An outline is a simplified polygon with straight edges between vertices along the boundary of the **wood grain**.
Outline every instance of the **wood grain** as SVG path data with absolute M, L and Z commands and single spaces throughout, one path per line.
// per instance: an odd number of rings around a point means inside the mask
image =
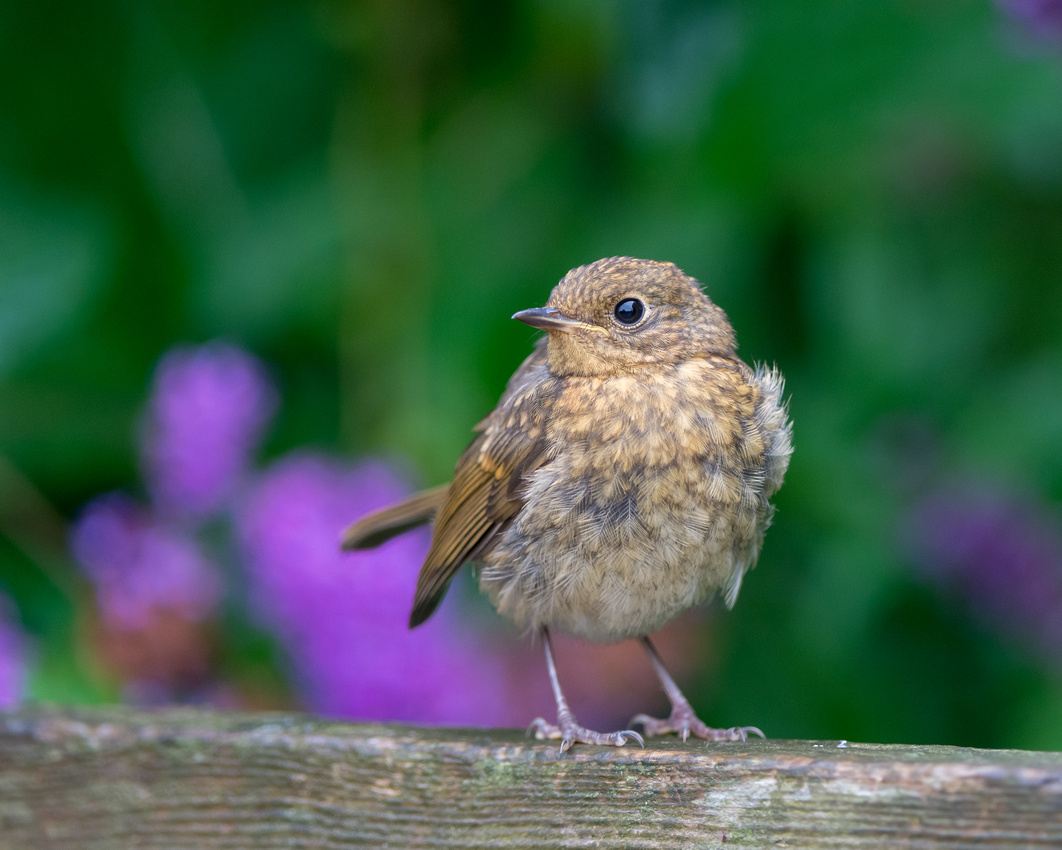
M 1062 847 L 1062 753 L 778 740 L 707 744 L 666 741 L 645 749 L 578 747 L 560 757 L 554 744 L 530 741 L 517 731 L 447 730 L 327 722 L 301 715 L 218 713 L 189 710 L 67 709 L 34 708 L 0 716 L 0 849 L 75 848 L 86 850 L 118 848 L 579 847 L 913 847 L 917 848 Z

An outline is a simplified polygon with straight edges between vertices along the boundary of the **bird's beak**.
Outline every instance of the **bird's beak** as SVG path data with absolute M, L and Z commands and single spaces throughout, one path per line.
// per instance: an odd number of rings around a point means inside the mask
M 557 308 L 549 307 L 525 309 L 514 314 L 512 318 L 525 323 L 535 328 L 551 332 L 555 331 L 567 333 L 582 330 L 607 333 L 605 329 L 573 319 L 560 312 Z

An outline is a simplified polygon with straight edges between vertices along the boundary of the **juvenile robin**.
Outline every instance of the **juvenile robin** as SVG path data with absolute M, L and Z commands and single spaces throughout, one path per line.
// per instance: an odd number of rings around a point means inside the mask
M 357 521 L 344 532 L 344 549 L 370 548 L 415 526 L 434 520 L 432 545 L 419 575 L 409 627 L 423 623 L 437 607 L 454 575 L 466 562 L 478 566 L 480 584 L 498 611 L 529 632 L 541 634 L 557 709 L 557 723 L 538 718 L 530 725 L 539 738 L 560 739 L 562 752 L 575 743 L 620 745 L 643 738 L 632 729 L 602 734 L 579 725 L 564 698 L 555 669 L 549 629 L 561 629 L 594 642 L 639 638 L 673 708 L 668 719 L 635 716 L 647 736 L 672 732 L 713 740 L 743 740 L 756 727 L 710 728 L 700 720 L 667 671 L 648 636 L 690 607 L 719 594 L 732 607 L 745 574 L 756 562 L 773 509 L 768 500 L 780 488 L 791 454 L 791 426 L 782 396 L 783 378 L 775 368 L 751 368 L 737 356 L 735 334 L 725 314 L 674 264 L 619 257 L 572 269 L 555 287 L 545 307 L 520 311 L 512 317 L 547 333 L 509 382 L 496 408 L 475 429 L 476 437 L 458 460 L 453 481 Z

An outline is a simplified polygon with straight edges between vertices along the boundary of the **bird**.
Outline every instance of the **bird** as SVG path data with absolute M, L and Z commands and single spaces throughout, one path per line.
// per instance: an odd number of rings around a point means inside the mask
M 458 570 L 470 563 L 478 573 L 480 586 L 500 614 L 542 641 L 557 712 L 556 723 L 535 717 L 528 731 L 540 739 L 560 740 L 561 754 L 575 744 L 620 746 L 645 740 L 635 729 L 604 733 L 581 726 L 568 704 L 557 675 L 550 633 L 557 629 L 593 642 L 640 641 L 672 707 L 667 719 L 637 714 L 628 725 L 641 727 L 646 736 L 673 733 L 716 741 L 745 741 L 748 734 L 764 735 L 756 726 L 713 728 L 702 722 L 667 670 L 649 635 L 688 609 L 720 594 L 728 609 L 734 605 L 745 573 L 755 565 L 792 452 L 792 427 L 778 367 L 750 367 L 738 357 L 735 333 L 724 311 L 705 294 L 699 283 L 672 263 L 612 256 L 571 270 L 554 287 L 544 307 L 521 310 L 511 317 L 545 333 L 509 381 L 495 409 L 474 428 L 475 437 L 457 461 L 453 480 L 358 520 L 342 533 L 344 550 L 368 549 L 419 525 L 433 522 L 432 543 L 418 577 L 408 626 L 417 627 L 432 615 Z

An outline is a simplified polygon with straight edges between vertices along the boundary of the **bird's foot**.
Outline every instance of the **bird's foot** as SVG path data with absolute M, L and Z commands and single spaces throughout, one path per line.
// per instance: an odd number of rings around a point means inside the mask
M 690 734 L 702 739 L 716 741 L 746 741 L 749 734 L 755 734 L 765 739 L 763 732 L 756 727 L 747 726 L 724 729 L 717 729 L 709 727 L 695 715 L 691 707 L 687 704 L 675 706 L 670 716 L 666 719 L 653 718 L 645 714 L 638 714 L 630 720 L 631 725 L 641 724 L 646 737 L 677 732 L 685 743 Z
M 562 716 L 558 717 L 558 724 L 553 724 L 540 717 L 532 721 L 528 729 L 528 734 L 534 733 L 536 739 L 561 739 L 560 752 L 566 752 L 575 742 L 594 745 L 623 746 L 631 739 L 644 748 L 644 740 L 640 734 L 632 730 L 626 730 L 610 733 L 602 733 L 587 729 L 576 722 L 573 716 Z

